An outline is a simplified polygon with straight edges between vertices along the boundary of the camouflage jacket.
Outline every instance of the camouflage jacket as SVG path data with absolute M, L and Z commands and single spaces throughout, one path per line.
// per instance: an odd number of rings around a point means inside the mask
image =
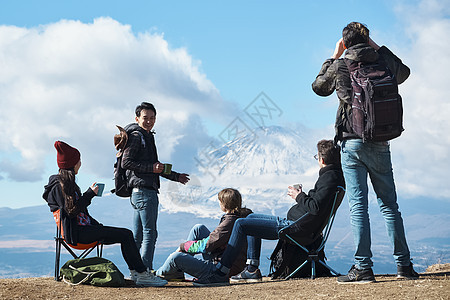
M 339 100 L 339 106 L 337 111 L 335 124 L 336 136 L 339 140 L 346 138 L 358 138 L 352 132 L 349 121 L 351 112 L 351 95 L 352 93 L 351 82 L 348 69 L 343 58 L 338 59 L 328 59 L 324 62 L 320 71 L 315 80 L 312 84 L 312 88 L 317 95 L 322 96 L 330 96 L 335 90 Z M 380 54 L 388 65 L 390 69 L 395 76 L 399 84 L 403 83 L 409 76 L 410 70 L 407 66 L 403 64 L 401 60 L 390 51 L 387 47 L 383 46 L 376 50 L 367 44 L 358 44 L 349 48 L 344 55 L 345 58 L 357 61 L 370 62 L 378 60 Z

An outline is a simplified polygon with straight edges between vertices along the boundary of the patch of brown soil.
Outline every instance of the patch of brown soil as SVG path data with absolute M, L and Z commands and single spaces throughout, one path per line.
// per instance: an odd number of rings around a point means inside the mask
M 229 286 L 196 288 L 187 282 L 170 282 L 167 286 L 160 288 L 140 288 L 131 286 L 120 288 L 103 288 L 84 285 L 73 287 L 61 282 L 57 282 L 48 277 L 40 278 L 0 279 L 0 299 L 74 299 L 78 300 L 109 299 L 128 299 L 132 300 L 147 299 L 233 299 L 241 298 L 246 299 L 393 299 L 450 299 L 450 264 L 430 266 L 426 273 L 422 273 L 418 280 L 398 280 L 392 275 L 380 275 L 376 276 L 377 283 L 365 284 L 349 284 L 345 285 L 337 284 L 335 278 L 302 279 L 283 281 L 272 281 L 266 277 L 262 283 L 252 284 L 233 284 Z
M 431 273 L 442 272 L 446 272 L 450 271 L 450 263 L 445 263 L 447 264 L 437 264 L 430 266 L 426 269 L 426 272 Z

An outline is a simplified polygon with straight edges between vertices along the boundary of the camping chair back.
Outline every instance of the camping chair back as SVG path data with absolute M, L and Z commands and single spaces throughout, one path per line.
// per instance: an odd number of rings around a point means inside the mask
M 328 220 L 324 225 L 322 229 L 323 238 L 321 244 L 317 250 L 319 251 L 324 247 L 327 240 L 331 231 L 332 226 L 334 222 L 335 217 L 337 210 L 341 204 L 343 200 L 345 193 L 345 188 L 341 186 L 338 186 L 338 188 L 335 194 L 335 196 Z
M 308 254 L 308 259 L 288 276 L 286 279 L 290 278 L 302 268 L 303 268 L 309 260 L 312 267 L 311 274 L 311 278 L 315 279 L 315 262 L 319 262 L 331 271 L 337 275 L 339 274 L 326 264 L 324 261 L 320 260 L 318 254 L 324 247 L 331 231 L 332 225 L 334 221 L 336 212 L 342 201 L 345 194 L 345 187 L 339 186 L 334 194 L 329 215 L 324 220 L 324 221 L 318 229 L 311 232 L 309 224 L 317 217 L 308 213 L 301 217 L 293 223 L 283 228 L 279 232 L 280 239 L 284 239 L 296 245 Z M 312 249 L 310 245 L 320 237 L 322 237 L 322 241 L 319 246 Z
M 77 243 L 77 245 L 73 245 L 68 243 L 64 238 L 64 232 L 60 215 L 60 210 L 58 210 L 52 213 L 56 224 L 56 233 L 55 238 L 56 246 L 55 269 L 55 280 L 60 280 L 59 275 L 59 271 L 61 247 L 62 246 L 72 255 L 74 259 L 83 258 L 87 257 L 95 248 L 97 251 L 97 256 L 100 257 L 102 256 L 103 245 L 101 241 L 97 241 L 92 243 L 86 244 Z M 83 250 L 81 254 L 78 254 L 71 249 Z

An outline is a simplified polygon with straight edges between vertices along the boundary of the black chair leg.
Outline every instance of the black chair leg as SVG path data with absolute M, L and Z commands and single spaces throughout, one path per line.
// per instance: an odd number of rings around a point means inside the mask
M 97 244 L 97 255 L 98 257 L 102 257 L 103 245 L 101 242 L 98 246 Z
M 316 265 L 314 260 L 311 260 L 311 279 L 315 279 L 316 277 Z
M 321 260 L 319 260 L 319 264 L 320 263 L 329 270 L 330 270 L 330 272 L 334 273 L 334 275 L 338 276 L 342 275 L 340 273 L 336 271 L 324 262 Z
M 55 266 L 54 279 L 55 281 L 59 281 L 59 271 L 60 259 L 61 247 L 61 243 L 57 238 L 55 239 L 56 245 Z

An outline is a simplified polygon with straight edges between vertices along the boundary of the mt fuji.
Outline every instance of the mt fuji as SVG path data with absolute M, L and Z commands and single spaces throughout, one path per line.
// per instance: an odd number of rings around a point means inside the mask
M 191 181 L 186 186 L 164 181 L 161 187 L 160 201 L 163 210 L 174 212 L 189 212 L 204 217 L 215 217 L 221 214 L 217 199 L 217 193 L 224 188 L 231 187 L 240 191 L 243 197 L 244 205 L 259 213 L 277 214 L 278 213 L 285 214 L 288 208 L 293 204 L 293 200 L 286 195 L 288 186 L 297 183 L 302 183 L 306 190 L 313 187 L 314 183 L 318 176 L 319 167 L 313 157 L 316 152 L 314 143 L 308 139 L 304 133 L 283 127 L 274 126 L 270 127 L 259 127 L 252 132 L 237 138 L 207 153 L 211 163 L 206 171 L 191 175 Z
M 252 134 L 248 134 L 234 140 L 226 144 L 221 148 L 211 153 L 216 159 L 218 164 L 221 166 L 218 175 L 224 178 L 232 178 L 262 176 L 269 174 L 274 175 L 284 175 L 301 174 L 311 167 L 313 161 L 313 149 L 308 149 L 309 145 L 301 133 L 282 127 L 275 126 L 271 127 L 258 127 Z

